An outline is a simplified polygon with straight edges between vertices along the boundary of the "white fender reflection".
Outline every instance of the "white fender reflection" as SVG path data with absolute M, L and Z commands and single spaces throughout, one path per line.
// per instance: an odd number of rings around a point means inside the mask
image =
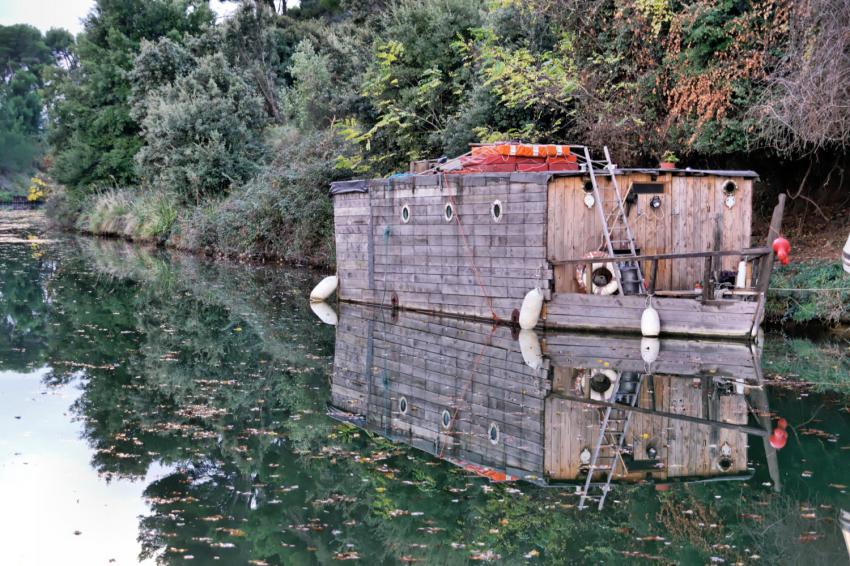
M 311 300 L 310 307 L 314 313 L 323 323 L 334 326 L 338 325 L 338 316 L 335 310 L 326 302 L 312 302 Z
M 532 330 L 523 329 L 519 333 L 518 339 L 524 362 L 532 369 L 537 370 L 543 366 L 543 356 L 540 343 L 536 333 Z

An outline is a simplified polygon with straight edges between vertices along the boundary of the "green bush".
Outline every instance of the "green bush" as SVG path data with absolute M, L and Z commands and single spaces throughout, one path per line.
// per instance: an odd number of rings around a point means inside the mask
M 336 159 L 349 149 L 333 130 L 326 130 L 307 135 L 290 128 L 273 130 L 270 142 L 276 157 L 261 173 L 225 199 L 196 207 L 182 216 L 171 242 L 177 247 L 217 252 L 225 255 L 253 258 L 280 258 L 291 262 L 322 266 L 332 265 L 333 259 L 333 212 L 328 190 L 330 182 L 347 177 L 351 172 L 335 168 Z
M 81 212 L 77 218 L 75 226 L 78 230 L 93 234 L 114 236 L 143 241 L 164 241 L 170 234 L 179 212 L 179 206 L 175 195 L 171 193 L 138 191 L 127 189 L 112 189 L 85 198 L 80 205 Z
M 818 321 L 834 324 L 850 321 L 850 280 L 839 262 L 808 261 L 780 268 L 773 274 L 766 312 L 768 320 L 775 322 L 791 321 L 801 323 Z
M 205 198 L 222 194 L 252 177 L 258 170 L 258 164 L 264 153 L 262 133 L 266 120 L 261 101 L 254 91 L 236 71 L 232 69 L 222 54 L 216 54 L 198 59 L 195 67 L 187 74 L 151 92 L 134 110 L 144 116 L 142 123 L 145 144 L 136 157 L 141 175 L 153 188 L 179 194 L 186 202 L 198 204 Z

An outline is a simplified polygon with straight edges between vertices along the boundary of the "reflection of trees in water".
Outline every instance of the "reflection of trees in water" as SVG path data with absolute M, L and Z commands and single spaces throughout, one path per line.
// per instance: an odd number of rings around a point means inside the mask
M 49 305 L 44 294 L 47 282 L 55 269 L 55 262 L 45 258 L 39 253 L 35 253 L 31 246 L 22 244 L 0 246 L 0 270 L 4 275 L 0 280 L 0 345 L 4 353 L 2 357 L 2 369 L 15 370 L 27 370 L 42 364 L 44 360 L 42 347 L 48 328 L 48 313 Z
M 744 547 L 768 557 L 792 556 L 789 546 L 812 528 L 800 517 L 798 500 L 770 495 L 746 484 L 671 489 L 667 492 L 619 486 L 604 513 L 577 512 L 571 490 L 544 490 L 525 485 L 492 486 L 445 464 L 438 464 L 407 449 L 330 422 L 323 416 L 333 330 L 318 324 L 304 305 L 311 277 L 297 272 L 208 263 L 189 256 L 165 256 L 118 243 L 84 241 L 82 250 L 67 251 L 56 273 L 24 256 L 16 263 L 33 285 L 14 283 L 8 293 L 29 306 L 15 312 L 29 323 L 36 346 L 27 354 L 52 365 L 51 383 L 64 383 L 84 371 L 83 392 L 74 409 L 94 450 L 93 467 L 103 474 L 141 478 L 155 461 L 176 470 L 145 488 L 152 511 L 139 524 L 144 554 L 164 563 L 184 563 L 187 554 L 203 565 L 219 555 L 224 563 L 244 564 L 253 559 L 280 564 L 327 562 L 356 555 L 375 563 L 396 563 L 407 558 L 444 565 L 497 556 L 509 564 L 536 557 L 544 563 L 618 561 L 660 556 L 663 562 L 708 563 L 713 555 L 732 561 Z M 801 546 L 814 557 L 834 546 L 831 535 Z M 697 505 L 710 510 L 703 521 L 691 521 Z M 722 527 L 701 528 L 706 519 Z M 817 532 L 833 531 L 818 524 Z

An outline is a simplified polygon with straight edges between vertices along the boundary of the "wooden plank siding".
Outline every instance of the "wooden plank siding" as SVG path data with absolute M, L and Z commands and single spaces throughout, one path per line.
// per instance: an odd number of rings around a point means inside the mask
M 428 451 L 437 456 L 497 469 L 522 477 L 541 477 L 544 439 L 543 416 L 544 401 L 550 387 L 546 369 L 533 370 L 524 363 L 518 344 L 507 327 L 454 318 L 437 318 L 414 312 L 399 312 L 395 318 L 388 310 L 341 302 L 331 391 L 333 406 L 365 417 L 369 429 Z M 492 422 L 499 426 L 499 443 L 492 444 L 487 435 Z M 449 411 L 453 421 L 448 429 L 440 424 L 443 410 Z M 402 415 L 398 404 L 402 396 L 408 401 L 408 411 Z M 354 345 L 361 345 L 361 353 L 356 353 Z
M 659 314 L 662 335 L 701 336 L 715 336 L 734 339 L 747 339 L 750 334 L 758 303 L 739 301 L 712 301 L 704 303 L 694 299 L 676 299 L 655 297 L 652 304 Z M 641 315 L 646 306 L 646 298 L 641 296 L 606 296 L 571 293 L 556 293 L 547 307 L 546 327 L 563 330 L 601 331 L 615 333 L 640 334 Z
M 702 478 L 738 474 L 747 471 L 747 435 L 743 432 L 651 414 L 634 413 L 625 443 L 632 448 L 634 460 L 648 460 L 647 447 L 656 447 L 658 467 L 654 469 L 625 472 L 622 466 L 618 466 L 615 479 L 619 481 L 643 481 L 649 474 L 656 480 L 679 478 Z M 583 476 L 580 463 L 580 452 L 586 448 L 592 451 L 601 425 L 601 412 L 599 408 L 577 401 L 558 397 L 559 390 L 555 389 L 546 401 L 546 430 L 558 430 L 559 434 L 546 436 L 545 472 L 549 480 L 574 480 Z M 679 377 L 655 374 L 653 383 L 654 396 L 645 384 L 641 390 L 639 405 L 670 413 L 713 419 L 728 423 L 745 424 L 747 420 L 746 398 L 743 394 L 713 396 L 705 403 L 705 383 Z M 723 471 L 718 464 L 725 445 L 730 453 L 731 466 Z M 581 371 L 575 371 L 566 391 L 573 392 L 577 388 L 576 381 L 583 375 Z
M 549 303 L 542 317 L 547 328 L 638 333 L 643 299 L 588 297 L 576 293 L 575 266 L 550 263 L 575 259 L 601 247 L 603 239 L 598 211 L 585 205 L 584 177 L 513 173 L 480 175 L 424 175 L 366 182 L 369 191 L 334 195 L 334 211 L 339 300 L 398 307 L 431 313 L 508 321 L 519 308 L 526 293 L 538 285 Z M 663 188 L 659 210 L 649 206 L 654 194 L 639 194 L 628 215 L 639 253 L 644 255 L 706 251 L 715 248 L 715 234 L 719 228 L 721 249 L 742 249 L 750 247 L 752 178 L 663 172 L 655 173 L 630 171 L 617 176 L 624 194 L 635 183 L 660 183 Z M 696 304 L 692 299 L 673 299 L 669 308 L 659 308 L 664 334 L 747 338 L 756 314 L 748 301 L 725 301 L 729 309 L 706 304 L 684 316 L 673 303 Z M 659 259 L 656 291 L 692 289 L 705 275 L 705 259 Z M 726 206 L 723 184 L 730 180 L 737 184 L 734 207 Z M 735 270 L 739 257 L 730 255 L 719 260 L 724 269 Z M 494 220 L 490 207 L 498 199 L 503 212 L 501 220 Z M 455 207 L 452 222 L 443 219 L 447 203 Z M 599 177 L 603 192 L 611 185 L 611 178 Z M 410 222 L 401 221 L 404 206 L 410 211 Z M 644 262 L 644 275 L 649 273 L 650 261 Z
M 629 213 L 629 224 L 640 254 L 646 255 L 710 250 L 714 243 L 715 225 L 721 225 L 721 249 L 744 249 L 751 245 L 752 195 L 752 179 L 742 177 L 700 176 L 639 173 L 633 172 L 618 176 L 618 182 L 624 197 L 634 183 L 660 183 L 663 187 L 660 209 L 653 209 L 649 203 L 656 194 L 639 194 Z M 602 249 L 602 230 L 597 211 L 584 205 L 584 177 L 574 176 L 553 179 L 550 184 L 548 213 L 547 258 L 553 262 L 579 258 L 588 252 Z M 703 260 L 664 260 L 659 263 L 657 290 L 690 289 L 702 278 Z M 555 266 L 555 293 L 577 293 L 573 266 Z M 730 180 L 736 183 L 735 204 L 730 208 L 726 206 L 723 185 Z M 738 257 L 723 258 L 723 269 L 732 270 L 737 268 Z M 610 186 L 610 178 L 600 177 L 598 183 L 604 195 Z M 644 274 L 649 272 L 649 261 L 643 265 Z
M 509 320 L 529 290 L 539 285 L 548 299 L 553 273 L 546 260 L 547 234 L 547 175 L 409 177 L 399 180 L 369 182 L 369 192 L 334 196 L 338 272 L 340 276 L 339 296 L 341 300 L 389 305 L 395 295 L 400 307 L 431 312 L 491 319 Z M 491 206 L 496 199 L 501 202 L 502 218 L 497 222 L 491 213 Z M 446 204 L 454 207 L 454 218 L 448 223 L 444 217 Z M 404 205 L 410 210 L 410 222 L 404 223 L 401 216 Z

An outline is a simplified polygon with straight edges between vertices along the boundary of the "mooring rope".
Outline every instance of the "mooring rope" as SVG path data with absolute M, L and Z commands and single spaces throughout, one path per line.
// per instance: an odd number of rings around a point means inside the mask
M 818 292 L 841 291 L 850 291 L 850 287 L 839 287 L 835 288 L 769 288 L 769 292 L 781 292 L 785 291 L 802 292 Z
M 449 200 L 452 206 L 454 218 L 468 254 L 475 279 L 490 310 L 494 321 L 500 320 L 493 306 L 492 298 L 488 294 L 479 270 L 474 258 L 474 253 L 467 239 L 458 211 L 458 207 L 454 197 L 450 195 Z
M 474 381 L 475 372 L 477 371 L 484 354 L 486 348 L 492 345 L 492 338 L 498 328 L 494 323 L 490 331 L 474 361 L 470 374 L 470 379 L 467 381 L 459 400 L 455 395 L 454 411 L 451 417 L 451 420 L 445 434 L 450 435 L 454 434 L 453 429 L 455 423 L 460 409 L 460 405 Z M 444 443 L 440 448 L 438 458 L 443 459 L 445 448 Z

